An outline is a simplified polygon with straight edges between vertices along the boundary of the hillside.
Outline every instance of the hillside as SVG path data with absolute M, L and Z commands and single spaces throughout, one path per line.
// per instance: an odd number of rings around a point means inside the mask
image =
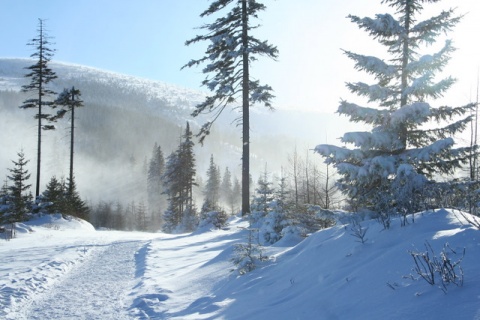
M 480 315 L 480 280 L 478 266 L 480 251 L 478 244 L 479 231 L 467 224 L 458 211 L 442 210 L 417 214 L 415 221 L 402 228 L 397 220 L 392 221 L 391 229 L 383 230 L 381 224 L 373 220 L 360 222 L 363 228 L 368 228 L 364 245 L 352 236 L 351 225 L 341 224 L 315 233 L 304 240 L 293 237 L 285 237 L 273 246 L 264 248 L 269 259 L 252 272 L 239 276 L 230 260 L 233 256 L 233 244 L 245 241 L 246 233 L 241 228 L 249 224 L 234 217 L 226 229 L 176 235 L 107 231 L 94 231 L 92 227 L 81 221 L 63 219 L 59 216 L 46 216 L 21 225 L 18 238 L 8 242 L 0 241 L 0 254 L 2 261 L 0 272 L 0 318 L 5 319 L 149 319 L 365 319 L 373 320 L 396 319 L 477 319 Z M 452 283 L 443 287 L 437 274 L 435 285 L 430 285 L 415 272 L 415 264 L 409 252 L 426 252 L 426 244 L 431 245 L 430 259 L 439 258 L 444 250 L 452 263 L 460 261 L 454 269 L 459 277 L 463 272 L 463 284 L 458 286 Z
M 51 88 L 58 92 L 73 85 L 81 91 L 85 106 L 76 113 L 76 176 L 80 192 L 91 199 L 97 199 L 100 190 L 105 198 L 116 199 L 142 196 L 141 187 L 132 187 L 131 181 L 123 178 L 142 172 L 145 159 L 150 158 L 154 143 L 160 144 L 166 156 L 177 146 L 183 127 L 188 120 L 195 132 L 206 118 L 192 118 L 190 114 L 196 104 L 204 99 L 204 93 L 157 81 L 148 80 L 77 65 L 53 62 L 51 66 L 58 76 Z M 271 112 L 253 108 L 251 120 L 252 140 L 252 172 L 254 181 L 267 162 L 271 172 L 280 171 L 281 166 L 286 166 L 289 154 L 293 153 L 296 145 L 301 154 L 305 154 L 317 144 L 327 140 L 332 141 L 342 133 L 347 122 L 336 116 L 298 110 L 278 110 Z M 18 151 L 23 148 L 33 170 L 36 152 L 36 130 L 33 110 L 21 110 L 17 107 L 28 97 L 19 92 L 22 84 L 26 83 L 24 68 L 33 62 L 27 59 L 0 59 L 0 119 L 2 119 L 0 165 L 0 175 L 5 176 Z M 214 155 L 217 164 L 223 167 L 228 166 L 233 173 L 240 176 L 241 139 L 240 130 L 233 122 L 238 116 L 234 111 L 227 111 L 219 120 L 203 147 L 196 145 L 197 171 L 201 176 L 206 171 L 210 154 Z M 68 168 L 68 120 L 57 123 L 58 131 L 44 133 L 43 184 L 53 175 L 65 176 Z

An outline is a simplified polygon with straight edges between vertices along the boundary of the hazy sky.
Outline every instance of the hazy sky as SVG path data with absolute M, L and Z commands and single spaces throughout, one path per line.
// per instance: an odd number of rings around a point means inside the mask
M 54 37 L 56 53 L 53 59 L 176 84 L 192 88 L 199 88 L 204 77 L 200 68 L 180 71 L 181 67 L 191 59 L 201 57 L 206 47 L 207 43 L 184 47 L 186 40 L 203 31 L 195 28 L 212 21 L 208 18 L 200 19 L 199 14 L 208 7 L 210 1 L 203 0 L 0 0 L 0 57 L 28 57 L 33 51 L 26 43 L 37 34 L 38 18 L 47 19 L 46 23 L 50 36 Z M 317 110 L 325 112 L 335 112 L 339 99 L 349 96 L 343 84 L 347 81 L 366 81 L 365 75 L 354 71 L 352 62 L 343 55 L 340 49 L 345 49 L 364 54 L 386 57 L 373 40 L 346 18 L 348 14 L 373 17 L 376 13 L 384 13 L 392 10 L 378 0 L 265 0 L 268 9 L 262 13 L 259 22 L 263 26 L 255 31 L 258 38 L 265 39 L 278 47 L 280 54 L 277 62 L 261 59 L 253 65 L 253 75 L 274 88 L 276 96 L 275 105 L 279 107 Z M 459 79 L 458 83 L 447 95 L 448 101 L 460 105 L 468 102 L 474 96 L 478 69 L 480 65 L 480 5 L 478 0 L 444 0 L 438 4 L 426 6 L 431 14 L 438 14 L 441 9 L 456 7 L 459 14 L 467 14 L 464 19 L 450 35 L 458 49 L 445 73 Z

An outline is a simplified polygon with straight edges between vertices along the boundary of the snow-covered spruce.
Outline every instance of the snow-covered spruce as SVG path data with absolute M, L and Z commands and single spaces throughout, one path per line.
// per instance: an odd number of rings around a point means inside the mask
M 449 174 L 466 162 L 471 149 L 456 146 L 452 136 L 465 129 L 470 120 L 469 113 L 473 105 L 457 107 L 436 106 L 430 102 L 442 97 L 455 81 L 451 76 L 437 81 L 434 75 L 443 69 L 454 49 L 449 39 L 437 52 L 420 54 L 425 46 L 431 48 L 439 34 L 447 32 L 462 19 L 451 9 L 424 21 L 416 21 L 424 6 L 437 1 L 412 1 L 386 0 L 385 3 L 394 8 L 397 13 L 395 17 L 388 14 L 379 14 L 374 18 L 361 18 L 350 14 L 350 20 L 368 33 L 386 48 L 391 58 L 385 59 L 345 51 L 346 55 L 355 62 L 355 68 L 374 77 L 375 82 L 371 84 L 360 82 L 347 84 L 348 89 L 353 93 L 368 99 L 369 107 L 342 100 L 337 113 L 347 116 L 353 122 L 360 122 L 372 127 L 370 132 L 346 132 L 341 139 L 345 146 L 319 145 L 315 151 L 326 158 L 325 163 L 334 165 L 341 177 L 338 182 L 340 189 L 349 197 L 352 207 L 359 209 L 367 209 L 378 212 L 385 228 L 390 227 L 390 215 L 399 214 L 403 217 L 402 224 L 407 223 L 407 216 L 427 207 L 427 199 L 432 198 L 439 184 L 434 180 L 438 175 Z

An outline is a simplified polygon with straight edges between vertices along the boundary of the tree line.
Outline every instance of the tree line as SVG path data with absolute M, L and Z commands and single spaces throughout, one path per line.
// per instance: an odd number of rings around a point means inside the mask
M 101 201 L 96 204 L 90 204 L 91 211 L 90 220 L 95 227 L 100 228 L 143 231 L 186 232 L 209 226 L 216 228 L 222 228 L 230 217 L 241 213 L 241 183 L 228 166 L 222 169 L 215 161 L 215 155 L 210 156 L 209 165 L 205 173 L 198 173 L 196 168 L 195 141 L 190 126 L 187 122 L 179 144 L 168 156 L 164 156 L 164 149 L 159 144 L 155 143 L 150 157 L 145 159 L 143 164 L 137 163 L 137 166 L 144 166 L 133 179 L 141 184 L 135 188 L 145 185 L 146 197 L 134 198 L 127 201 L 120 199 L 113 201 Z M 303 214 L 314 214 L 308 208 L 314 206 L 337 208 L 341 205 L 342 199 L 333 182 L 335 176 L 308 158 L 308 150 L 306 159 L 300 156 L 295 149 L 288 161 L 288 166 L 277 174 L 267 174 L 269 182 L 282 189 L 282 201 L 294 217 L 294 211 Z M 249 183 L 255 190 L 259 182 L 250 178 Z M 249 196 L 255 198 L 257 190 Z M 307 221 L 306 217 L 297 219 Z M 291 224 L 294 219 L 290 216 Z

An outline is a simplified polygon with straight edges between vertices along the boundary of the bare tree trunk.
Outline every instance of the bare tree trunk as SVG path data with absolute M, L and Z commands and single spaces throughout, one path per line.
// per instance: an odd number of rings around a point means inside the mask
M 250 168 L 249 157 L 250 153 L 249 122 L 249 56 L 247 48 L 249 47 L 248 40 L 248 25 L 247 4 L 247 0 L 242 0 L 242 31 L 243 57 L 243 79 L 242 83 L 243 87 L 242 98 L 242 109 L 243 141 L 242 164 L 242 216 L 248 215 L 250 212 Z
M 71 96 L 72 102 L 71 123 L 71 131 L 70 152 L 70 165 L 69 180 L 70 178 L 68 189 L 69 187 L 69 194 L 72 195 L 73 191 L 73 167 L 74 147 L 74 131 L 75 111 L 75 103 L 74 105 L 75 97 L 75 92 L 73 87 L 72 89 L 72 98 Z
M 325 209 L 329 209 L 330 207 L 330 192 L 329 181 L 330 177 L 329 172 L 329 166 L 327 163 L 326 172 L 325 190 Z
M 41 121 L 42 117 L 42 100 L 43 92 L 42 88 L 43 82 L 43 31 L 42 20 L 40 20 L 40 39 L 39 46 L 40 44 L 39 53 L 40 51 L 39 57 L 40 61 L 39 62 L 40 69 L 39 76 L 39 81 L 38 98 L 39 102 L 38 109 L 38 135 L 37 158 L 37 172 L 36 183 L 35 196 L 37 197 L 39 196 L 40 188 L 41 166 L 41 135 L 42 125 Z
M 306 203 L 308 204 L 312 203 L 310 201 L 310 187 L 309 170 L 309 166 L 308 153 L 308 149 L 307 152 L 305 164 L 305 182 L 306 186 L 305 190 L 306 194 Z

